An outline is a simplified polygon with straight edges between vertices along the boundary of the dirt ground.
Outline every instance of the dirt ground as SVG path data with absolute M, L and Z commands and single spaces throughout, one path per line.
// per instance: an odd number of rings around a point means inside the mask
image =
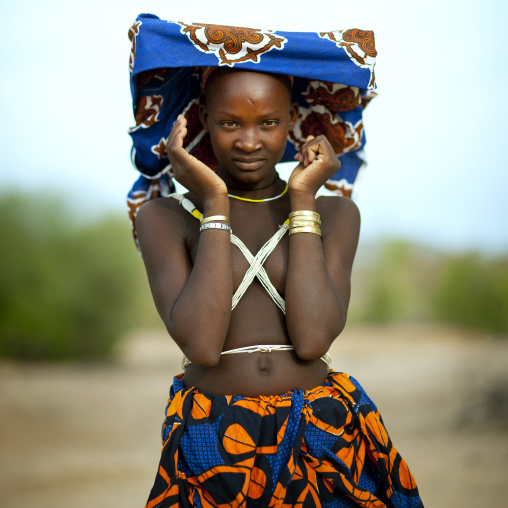
M 180 352 L 164 335 L 158 332 L 137 332 L 126 338 L 118 349 L 118 361 L 111 365 L 34 365 L 0 362 L 0 507 L 5 508 L 63 508 L 142 507 L 154 478 L 160 450 L 160 430 L 167 393 L 173 374 L 179 372 Z M 436 508 L 508 507 L 508 341 L 449 329 L 411 326 L 383 328 L 348 328 L 334 345 L 332 351 L 333 367 L 356 377 L 379 406 L 394 443 L 409 464 L 418 483 L 425 506 Z

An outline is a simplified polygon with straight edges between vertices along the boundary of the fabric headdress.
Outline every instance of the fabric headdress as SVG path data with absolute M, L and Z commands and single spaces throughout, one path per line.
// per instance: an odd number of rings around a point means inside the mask
M 128 33 L 132 46 L 129 62 L 135 126 L 128 130 L 133 140 L 132 163 L 141 174 L 128 195 L 129 214 L 134 227 L 136 212 L 145 201 L 170 194 L 175 191 L 169 160 L 166 155 L 166 142 L 174 122 L 180 113 L 187 118 L 187 133 L 183 148 L 215 170 L 217 163 L 214 157 L 209 136 L 203 128 L 198 115 L 202 68 L 223 66 L 293 76 L 293 99 L 299 104 L 299 117 L 293 129 L 289 132 L 286 150 L 281 162 L 291 161 L 308 135 L 326 134 L 340 160 L 341 168 L 326 184 L 327 188 L 343 196 L 351 196 L 355 179 L 365 164 L 363 150 L 365 139 L 362 117 L 363 110 L 374 95 L 375 83 L 374 68 L 376 53 L 373 32 L 359 29 L 339 30 L 328 32 L 284 32 L 198 23 L 168 22 L 150 14 L 140 14 Z

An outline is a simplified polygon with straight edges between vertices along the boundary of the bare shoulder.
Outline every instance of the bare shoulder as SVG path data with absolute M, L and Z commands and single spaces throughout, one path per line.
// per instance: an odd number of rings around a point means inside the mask
M 144 203 L 139 210 L 136 219 L 136 228 L 138 236 L 142 236 L 146 234 L 160 234 L 168 230 L 174 231 L 178 230 L 183 233 L 187 219 L 190 214 L 184 210 L 177 199 L 169 198 L 157 198 Z
M 178 200 L 170 197 L 161 197 L 163 198 L 158 198 L 148 201 L 141 206 L 138 212 L 138 217 L 143 217 L 141 216 L 148 215 L 149 217 L 156 216 L 162 214 L 166 216 L 175 215 L 180 215 L 179 211 L 180 212 L 183 208 L 180 204 Z
M 155 266 L 165 266 L 166 261 L 171 258 L 174 266 L 178 266 L 182 263 L 186 263 L 189 236 L 192 226 L 191 221 L 197 221 L 181 205 L 178 200 L 171 197 L 153 199 L 140 206 L 136 219 L 136 233 L 142 255 L 146 265 Z M 164 253 L 164 259 L 159 259 L 160 253 Z M 181 263 L 174 258 L 181 259 Z
M 147 271 L 152 291 L 162 291 L 158 285 L 167 285 L 170 279 L 173 288 L 179 286 L 173 281 L 182 280 L 191 272 L 191 265 L 188 250 L 189 218 L 195 220 L 180 204 L 177 199 L 167 197 L 155 199 L 146 203 L 141 206 L 136 219 L 136 231 L 140 249 Z
M 321 217 L 323 223 L 323 227 L 327 227 L 327 223 L 332 224 L 341 229 L 347 226 L 353 229 L 359 229 L 360 223 L 360 213 L 356 204 L 349 198 L 337 196 L 321 196 L 316 200 L 317 210 Z

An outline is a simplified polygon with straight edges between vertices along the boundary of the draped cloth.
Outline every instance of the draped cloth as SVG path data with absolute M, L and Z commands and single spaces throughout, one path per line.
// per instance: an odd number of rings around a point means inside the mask
M 252 507 L 311 507 L 423 508 L 415 481 L 405 462 L 393 445 L 375 405 L 355 379 L 343 373 L 330 372 L 324 384 L 311 390 L 295 390 L 282 395 L 252 397 L 211 395 L 183 385 L 183 374 L 175 377 L 170 393 L 162 434 L 163 446 L 158 472 L 146 508 L 211 507 L 247 508 Z
M 320 32 L 288 32 L 216 25 L 164 21 L 151 14 L 141 14 L 128 32 L 132 45 L 129 63 L 135 125 L 128 130 L 133 142 L 131 157 L 133 165 L 141 174 L 128 195 L 130 216 L 134 226 L 136 212 L 145 201 L 175 192 L 169 160 L 166 155 L 166 143 L 173 124 L 180 113 L 186 117 L 188 132 L 183 144 L 189 152 L 213 169 L 217 167 L 209 136 L 202 126 L 198 115 L 201 90 L 201 69 L 205 67 L 224 67 L 282 74 L 293 77 L 293 98 L 299 107 L 299 117 L 294 127 L 289 133 L 287 147 L 281 162 L 291 161 L 309 135 L 326 135 L 341 163 L 341 168 L 326 184 L 327 188 L 339 195 L 350 197 L 357 177 L 365 165 L 364 151 L 365 139 L 362 114 L 365 107 L 376 93 L 374 68 L 376 53 L 373 31 L 355 29 Z

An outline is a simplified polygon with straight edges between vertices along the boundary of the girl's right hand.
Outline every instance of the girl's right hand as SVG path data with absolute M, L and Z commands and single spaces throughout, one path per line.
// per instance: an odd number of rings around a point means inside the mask
M 183 115 L 179 115 L 172 129 L 167 141 L 166 150 L 167 155 L 170 161 L 175 179 L 200 199 L 203 204 L 219 197 L 223 197 L 227 198 L 228 191 L 224 181 L 211 169 L 206 165 L 190 154 L 183 147 L 183 141 L 187 133 L 187 121 Z

